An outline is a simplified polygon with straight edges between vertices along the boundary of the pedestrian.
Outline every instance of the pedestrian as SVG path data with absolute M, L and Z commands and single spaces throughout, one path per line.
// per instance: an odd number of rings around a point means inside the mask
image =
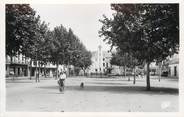
M 84 88 L 84 84 L 85 80 L 84 77 L 81 77 L 80 80 L 81 84 L 80 82 L 80 88 Z
M 37 82 L 41 81 L 39 79 L 39 72 L 40 71 L 36 70 L 36 82 Z
M 66 72 L 65 71 L 61 71 L 59 74 L 58 85 L 59 83 L 59 88 L 60 92 L 64 91 L 65 83 L 66 76 Z

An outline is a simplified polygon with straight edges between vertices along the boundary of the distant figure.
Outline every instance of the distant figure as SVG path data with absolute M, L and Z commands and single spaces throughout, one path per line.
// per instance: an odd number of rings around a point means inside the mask
M 84 82 L 81 82 L 80 87 L 83 88 L 84 88 Z
M 36 82 L 40 82 L 39 77 L 39 72 L 40 71 L 36 70 Z

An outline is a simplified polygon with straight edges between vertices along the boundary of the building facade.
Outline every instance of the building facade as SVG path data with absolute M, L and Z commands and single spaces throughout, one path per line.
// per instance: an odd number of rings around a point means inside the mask
M 12 58 L 8 56 L 6 56 L 6 75 L 7 77 L 12 75 L 17 76 L 27 76 L 28 74 L 28 68 L 29 70 L 28 65 L 29 64 L 27 59 L 23 56 L 21 55 L 17 55 L 19 56 L 13 56 Z
M 102 46 L 98 46 L 98 47 L 97 51 L 92 52 L 92 64 L 88 70 L 88 73 L 93 74 L 118 74 L 118 75 L 122 74 L 123 68 L 122 68 L 118 66 L 112 65 L 111 66 L 110 61 L 112 57 L 112 54 L 108 51 L 104 51 L 102 50 Z
M 174 54 L 170 59 L 169 64 L 169 76 L 172 77 L 178 78 L 179 76 L 179 55 L 178 54 Z
M 93 73 L 98 74 L 107 72 L 107 69 L 111 67 L 110 61 L 111 57 L 111 54 L 105 51 L 102 51 L 102 46 L 98 46 L 98 50 L 93 52 L 92 53 L 92 59 L 91 57 L 92 61 L 92 64 L 89 69 L 88 72 L 88 73 L 92 73 L 93 75 Z
M 6 56 L 6 77 L 13 76 L 17 77 L 28 76 L 36 76 L 36 68 L 38 68 L 38 60 L 37 62 L 33 61 L 31 61 L 31 59 L 26 57 L 21 54 L 16 56 L 10 57 L 11 56 Z M 56 65 L 50 64 L 52 63 L 47 62 L 47 64 L 45 65 L 41 65 L 39 66 L 40 70 L 40 74 L 43 75 L 45 75 L 49 77 L 53 77 L 56 72 Z
M 119 66 L 109 64 L 112 57 L 112 54 L 110 52 L 104 51 L 102 50 L 102 46 L 98 46 L 98 47 L 97 51 L 92 52 L 92 64 L 88 70 L 86 71 L 89 73 L 96 74 L 100 74 L 100 73 L 104 74 L 108 73 L 106 74 L 123 75 L 124 73 L 124 68 Z M 163 68 L 163 65 L 162 67 L 162 71 L 161 68 L 155 63 L 157 62 L 152 62 L 150 65 L 150 75 L 159 75 L 164 73 L 162 72 L 167 72 L 169 77 L 179 77 L 179 58 L 178 54 L 176 54 L 169 58 L 168 64 L 169 69 L 167 68 Z M 145 73 L 147 69 L 146 68 L 146 64 L 145 67 L 143 69 L 137 68 L 137 70 L 141 70 Z M 128 69 L 126 70 L 127 74 L 129 71 L 130 73 L 133 71 Z
M 179 77 L 179 56 L 178 54 L 174 54 L 173 56 L 167 58 L 167 60 L 162 62 L 162 63 L 157 65 L 156 62 L 152 62 L 150 65 L 150 75 L 158 75 L 162 74 L 161 75 L 170 77 L 177 78 Z M 164 67 L 163 62 L 165 62 L 165 66 Z M 146 64 L 145 66 L 145 72 L 146 70 Z M 166 75 L 163 74 L 166 73 Z

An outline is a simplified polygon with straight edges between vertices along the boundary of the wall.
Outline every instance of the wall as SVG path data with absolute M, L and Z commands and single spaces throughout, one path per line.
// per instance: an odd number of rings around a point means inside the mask
M 179 64 L 171 64 L 170 66 L 169 64 L 170 72 L 169 76 L 172 77 L 179 77 Z M 176 67 L 176 75 L 175 73 L 175 69 L 174 71 L 175 68 L 173 67 Z

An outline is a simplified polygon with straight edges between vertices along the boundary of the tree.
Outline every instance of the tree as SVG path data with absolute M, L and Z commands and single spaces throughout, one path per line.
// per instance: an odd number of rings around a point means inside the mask
M 90 51 L 84 51 L 84 53 L 82 53 L 82 55 L 80 59 L 78 60 L 80 61 L 79 68 L 80 66 L 83 71 L 84 71 L 84 75 L 87 73 L 85 72 L 88 67 L 89 69 L 89 67 L 92 63 L 91 58 L 92 56 Z
M 127 67 L 131 68 L 132 70 L 133 68 L 133 79 L 134 77 L 133 84 L 137 83 L 136 82 L 136 67 L 137 67 L 142 64 L 143 63 L 141 63 L 134 57 L 133 56 L 131 53 L 128 53 L 128 55 L 127 59 L 128 57 L 127 61 L 128 59 L 127 63 Z
M 88 67 L 92 64 L 91 58 L 92 56 L 90 51 L 87 51 L 87 50 L 83 44 L 82 43 L 78 43 L 78 49 L 77 56 L 75 60 L 74 66 L 79 67 L 83 70 L 85 76 L 85 72 Z
M 69 66 L 70 65 L 74 65 L 78 62 L 79 64 L 80 62 L 84 65 L 78 64 L 81 68 L 86 69 L 91 63 L 89 60 L 90 56 L 91 58 L 90 52 L 86 50 L 85 46 L 82 44 L 78 38 L 73 32 L 71 28 L 69 28 L 68 32 L 67 30 L 64 26 L 60 25 L 61 26 L 56 26 L 53 31 L 50 31 L 46 22 L 40 20 L 40 15 L 36 16 L 35 14 L 36 12 L 27 4 L 20 4 L 22 5 L 14 4 L 10 4 L 6 5 L 6 38 L 7 36 L 6 43 L 6 54 L 10 56 L 14 56 L 20 53 L 24 55 L 25 57 L 30 58 L 30 67 L 31 69 L 31 64 L 33 60 L 36 64 L 36 81 L 39 81 L 39 77 L 40 69 L 41 66 L 46 65 L 47 62 L 52 62 L 50 63 L 56 64 L 57 68 L 56 79 L 58 76 L 58 65 L 61 64 Z M 31 75 L 30 78 L 31 80 Z
M 113 15 L 113 18 L 108 19 L 105 15 L 103 20 L 99 20 L 103 23 L 101 30 L 99 31 L 100 35 L 105 37 L 104 41 L 106 41 L 113 46 L 114 46 L 121 50 L 129 53 L 141 63 L 146 62 L 147 64 L 147 90 L 150 90 L 150 79 L 149 70 L 150 72 L 149 66 L 151 62 L 163 60 L 167 57 L 179 51 L 179 4 L 112 4 L 111 7 L 115 12 Z
M 49 52 L 48 54 L 49 50 L 48 45 L 49 40 L 47 36 L 48 36 L 48 33 L 46 33 L 50 30 L 48 28 L 48 24 L 47 24 L 43 21 L 44 22 L 39 21 L 41 22 L 38 22 L 38 28 L 36 38 L 34 45 L 35 45 L 35 50 L 34 52 L 36 55 L 35 61 L 39 64 L 37 65 L 36 63 L 36 70 L 38 74 L 36 76 L 37 81 L 39 82 L 41 80 L 39 79 L 40 73 L 41 65 L 45 64 L 47 62 L 49 55 L 48 56 Z
M 117 52 L 112 54 L 112 57 L 110 61 L 111 65 L 123 66 L 124 68 L 124 75 L 126 78 L 126 72 L 127 62 L 127 58 L 126 54 L 120 53 L 119 51 Z
M 37 45 L 35 44 L 39 45 L 40 44 L 36 42 L 39 40 L 38 35 L 42 35 L 40 31 L 41 31 L 39 26 L 40 18 L 40 17 L 35 15 L 36 12 L 31 8 L 29 4 L 7 4 L 6 7 L 6 55 L 9 55 L 11 58 L 12 60 L 12 56 L 15 56 L 21 54 L 26 58 L 30 58 L 30 66 L 31 64 L 33 59 L 35 59 L 37 58 L 36 54 L 37 56 L 36 50 L 39 50 Z M 30 78 L 31 80 L 31 75 Z
M 32 24 L 32 28 L 31 26 L 30 29 L 32 32 L 28 38 L 29 39 L 24 39 L 22 44 L 22 48 L 20 53 L 24 55 L 25 57 L 30 59 L 28 67 L 29 67 L 31 72 L 32 67 L 32 60 L 33 62 L 36 58 L 36 54 L 37 56 L 36 51 L 37 46 L 36 48 L 36 46 L 38 38 L 39 30 L 39 25 L 38 27 L 40 20 L 40 16 L 35 16 L 34 20 L 36 21 Z M 31 74 L 30 76 L 30 81 L 31 79 Z
M 55 64 L 56 64 L 58 70 L 58 66 L 60 64 L 62 64 L 68 66 L 68 70 L 70 73 L 69 69 L 69 65 L 72 65 L 77 66 L 83 69 L 83 70 L 87 69 L 87 68 L 91 63 L 89 59 L 91 57 L 90 52 L 87 51 L 85 47 L 80 41 L 78 38 L 73 32 L 71 28 L 69 28 L 68 32 L 67 30 L 64 26 L 60 25 L 60 26 L 55 27 L 53 31 L 52 32 L 52 39 L 50 44 L 50 61 Z M 56 73 L 56 79 L 58 75 L 58 71 Z
M 120 50 L 115 54 L 113 54 L 113 56 L 110 62 L 112 62 L 110 63 L 118 66 L 124 66 L 124 72 L 126 77 L 126 68 L 130 68 L 132 69 L 134 73 L 134 77 L 133 84 L 135 84 L 136 78 L 135 80 L 136 74 L 136 66 L 138 66 L 142 63 L 139 63 L 137 59 L 132 56 L 131 53 L 127 53 L 121 52 Z M 129 76 L 128 81 L 130 81 L 130 77 Z
M 64 63 L 68 66 L 68 75 L 70 75 L 70 70 L 69 66 L 75 63 L 76 61 L 77 49 L 79 48 L 75 48 L 77 47 L 75 46 L 79 44 L 79 40 L 75 34 L 74 33 L 72 29 L 70 27 L 69 29 L 67 39 L 67 44 L 68 42 L 67 47 L 67 52 L 65 58 L 66 58 Z
M 33 42 L 31 37 L 35 35 L 35 30 L 37 21 L 35 15 L 35 11 L 27 4 L 7 4 L 6 7 L 6 55 L 9 55 L 10 57 L 15 56 L 22 51 L 24 45 L 22 44 L 25 42 L 33 43 L 31 42 Z
M 48 42 L 50 41 L 48 41 L 50 37 L 48 39 L 48 34 L 46 33 L 50 30 L 48 28 L 48 24 L 46 24 L 43 20 L 43 22 L 41 21 L 39 16 L 37 17 L 36 18 L 36 22 L 34 30 L 35 34 L 34 36 L 33 34 L 30 40 L 32 41 L 28 41 L 24 40 L 23 42 L 23 46 L 22 53 L 23 54 L 27 57 L 28 57 L 32 60 L 30 60 L 30 66 L 33 60 L 36 64 L 36 82 L 38 82 L 41 80 L 39 79 L 41 66 L 42 65 L 48 60 L 49 53 L 47 52 L 49 52 L 48 47 L 49 43 Z M 32 67 L 31 65 L 30 68 Z M 31 75 L 30 78 L 31 80 Z
M 50 61 L 55 64 L 56 64 L 57 68 L 56 74 L 56 78 L 58 78 L 58 68 L 59 64 L 65 64 L 65 62 L 67 58 L 66 56 L 67 54 L 68 45 L 70 44 L 67 39 L 68 33 L 65 27 L 61 25 L 56 27 L 55 27 L 52 34 L 52 42 L 50 48 L 51 46 L 50 53 L 51 54 L 50 57 L 51 55 Z
M 52 37 L 52 32 L 48 29 L 45 33 L 45 39 L 43 43 L 43 46 L 41 46 L 42 48 L 42 61 L 44 62 L 42 62 L 44 66 L 44 74 L 46 78 L 46 66 L 48 62 L 52 62 L 50 61 L 51 57 L 51 52 L 50 54 L 51 49 Z

